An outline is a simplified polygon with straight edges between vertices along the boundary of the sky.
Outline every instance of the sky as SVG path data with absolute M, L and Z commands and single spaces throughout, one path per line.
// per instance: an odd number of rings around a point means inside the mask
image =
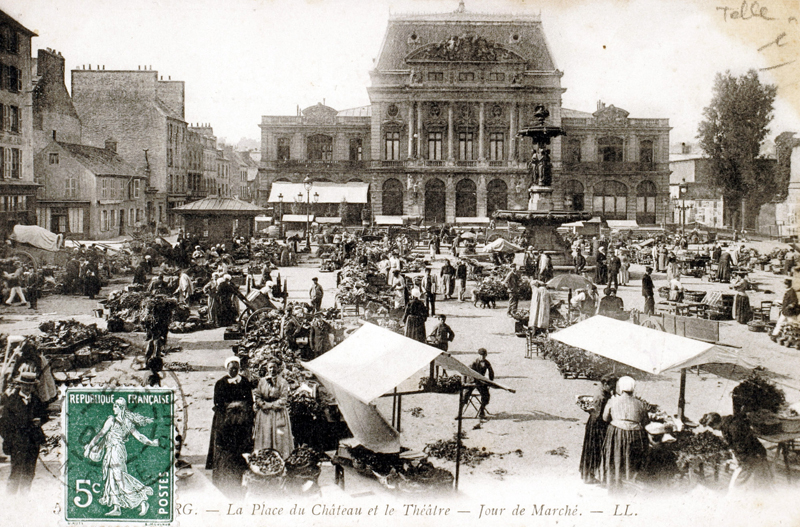
M 211 123 L 217 136 L 235 144 L 242 138 L 260 139 L 259 123 L 262 115 L 294 115 L 298 104 L 301 109 L 321 101 L 339 110 L 368 104 L 369 72 L 378 53 L 390 14 L 416 12 L 447 12 L 457 8 L 457 0 L 83 0 L 0 0 L 0 8 L 40 35 L 33 40 L 33 49 L 52 48 L 65 55 L 69 88 L 69 70 L 87 66 L 131 70 L 145 64 L 167 79 L 186 81 L 186 121 L 192 123 Z M 761 69 L 762 80 L 779 86 L 770 137 L 784 131 L 800 131 L 800 4 L 798 0 L 763 0 L 756 5 L 736 0 L 549 0 L 465 0 L 468 11 L 508 13 L 539 13 L 557 67 L 562 71 L 563 107 L 593 112 L 599 100 L 627 110 L 634 118 L 670 118 L 672 143 L 694 142 L 703 109 L 711 100 L 715 73 L 728 70 L 738 75 L 752 68 Z

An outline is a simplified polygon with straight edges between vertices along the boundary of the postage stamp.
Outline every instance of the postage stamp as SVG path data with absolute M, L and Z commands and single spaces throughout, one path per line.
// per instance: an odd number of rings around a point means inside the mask
M 174 393 L 172 389 L 121 387 L 111 388 L 68 388 L 63 404 L 64 450 L 65 520 L 80 521 L 167 523 L 173 520 L 175 486 L 174 482 L 175 433 Z

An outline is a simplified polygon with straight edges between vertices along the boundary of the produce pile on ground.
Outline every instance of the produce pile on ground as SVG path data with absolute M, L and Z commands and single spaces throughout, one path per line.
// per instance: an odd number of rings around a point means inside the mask
M 42 322 L 39 326 L 39 330 L 45 334 L 37 338 L 37 346 L 44 348 L 67 348 L 76 344 L 96 338 L 103 333 L 96 324 L 86 325 L 72 319 L 68 320 Z
M 500 454 L 490 451 L 485 448 L 468 447 L 463 444 L 463 440 L 467 437 L 462 432 L 462 445 L 460 457 L 460 463 L 467 466 L 474 467 L 490 457 L 495 455 L 502 456 L 509 454 L 514 454 L 519 457 L 523 457 L 523 452 L 519 449 L 509 452 Z M 438 440 L 433 443 L 428 443 L 424 448 L 424 452 L 430 456 L 452 462 L 456 462 L 457 441 L 457 437 L 455 434 L 452 439 L 446 440 Z
M 104 305 L 109 309 L 108 323 L 110 331 L 121 331 L 123 326 L 127 324 L 129 329 L 141 329 L 158 321 L 166 319 L 171 321 L 170 330 L 176 333 L 184 333 L 205 328 L 198 316 L 193 316 L 188 306 L 177 301 L 174 297 L 158 293 L 154 294 L 141 291 L 113 291 Z
M 73 370 L 77 368 L 88 368 L 99 362 L 115 360 L 122 360 L 127 352 L 131 347 L 130 343 L 116 336 L 101 333 L 95 340 L 90 343 L 80 347 L 73 352 L 65 353 L 53 353 L 43 349 L 47 356 L 53 372 L 63 372 Z
M 690 467 L 695 466 L 699 463 L 705 463 L 713 466 L 732 459 L 731 451 L 725 441 L 708 430 L 699 434 L 686 433 L 682 434 L 676 434 L 676 442 L 672 447 L 677 455 L 677 465 L 679 469 L 684 470 Z
M 385 276 L 379 273 L 376 266 L 372 264 L 363 267 L 352 261 L 348 261 L 341 269 L 340 280 L 337 290 L 336 297 L 341 304 L 354 304 L 365 305 L 370 301 L 390 309 L 393 304 L 393 296 L 387 285 Z
M 773 413 L 777 413 L 785 403 L 785 393 L 780 389 L 766 379 L 758 370 L 754 370 L 748 377 L 733 389 L 731 394 L 734 405 L 742 409 L 745 413 L 756 412 L 763 409 Z
M 313 449 L 304 444 L 296 447 L 285 461 L 287 476 L 312 476 L 319 473 L 320 455 Z
M 459 375 L 448 376 L 444 374 L 432 379 L 426 376 L 421 378 L 419 382 L 419 389 L 436 393 L 458 393 L 462 387 L 462 381 Z
M 555 362 L 560 372 L 564 378 L 584 378 L 590 380 L 599 380 L 606 374 L 615 373 L 620 376 L 631 374 L 640 375 L 637 371 L 628 367 L 587 351 L 567 345 L 553 339 L 547 338 L 541 341 L 542 355 L 546 358 Z
M 453 475 L 447 470 L 436 467 L 426 460 L 410 460 L 402 459 L 399 454 L 382 454 L 373 452 L 360 446 L 348 449 L 348 453 L 352 459 L 353 468 L 364 476 L 376 478 L 387 489 L 411 493 L 420 492 L 448 491 L 452 489 Z

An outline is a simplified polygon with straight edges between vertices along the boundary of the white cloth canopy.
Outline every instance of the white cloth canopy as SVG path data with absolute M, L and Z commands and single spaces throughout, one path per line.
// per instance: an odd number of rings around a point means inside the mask
M 652 374 L 657 374 L 709 363 L 731 363 L 752 367 L 734 351 L 717 345 L 671 334 L 661 331 L 598 315 L 550 335 L 554 339 L 571 346 L 577 347 Z
M 483 252 L 488 253 L 511 253 L 520 252 L 524 249 L 510 242 L 503 238 L 498 238 L 498 239 L 490 243 L 483 248 Z
M 21 225 L 19 224 L 14 226 L 13 231 L 9 238 L 14 241 L 31 245 L 35 247 L 54 252 L 60 250 L 63 245 L 63 236 L 52 232 L 39 226 L 31 225 Z
M 341 412 L 355 438 L 363 445 L 373 451 L 386 453 L 399 451 L 399 435 L 370 402 L 390 392 L 408 378 L 435 360 L 443 367 L 502 389 L 509 389 L 490 380 L 438 349 L 369 323 L 365 324 L 344 341 L 323 355 L 302 365 L 317 376 L 336 398 Z

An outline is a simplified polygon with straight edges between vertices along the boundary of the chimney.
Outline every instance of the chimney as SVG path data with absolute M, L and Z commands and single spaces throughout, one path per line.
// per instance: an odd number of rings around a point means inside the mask
M 117 152 L 117 142 L 110 138 L 109 138 L 105 140 L 105 149 L 111 151 L 115 153 Z
M 56 141 L 57 139 L 57 132 L 56 130 L 52 130 L 52 135 L 53 141 Z
M 682 142 L 681 145 L 681 153 L 684 154 L 690 154 L 690 150 L 691 150 L 690 146 L 688 145 L 684 142 Z

